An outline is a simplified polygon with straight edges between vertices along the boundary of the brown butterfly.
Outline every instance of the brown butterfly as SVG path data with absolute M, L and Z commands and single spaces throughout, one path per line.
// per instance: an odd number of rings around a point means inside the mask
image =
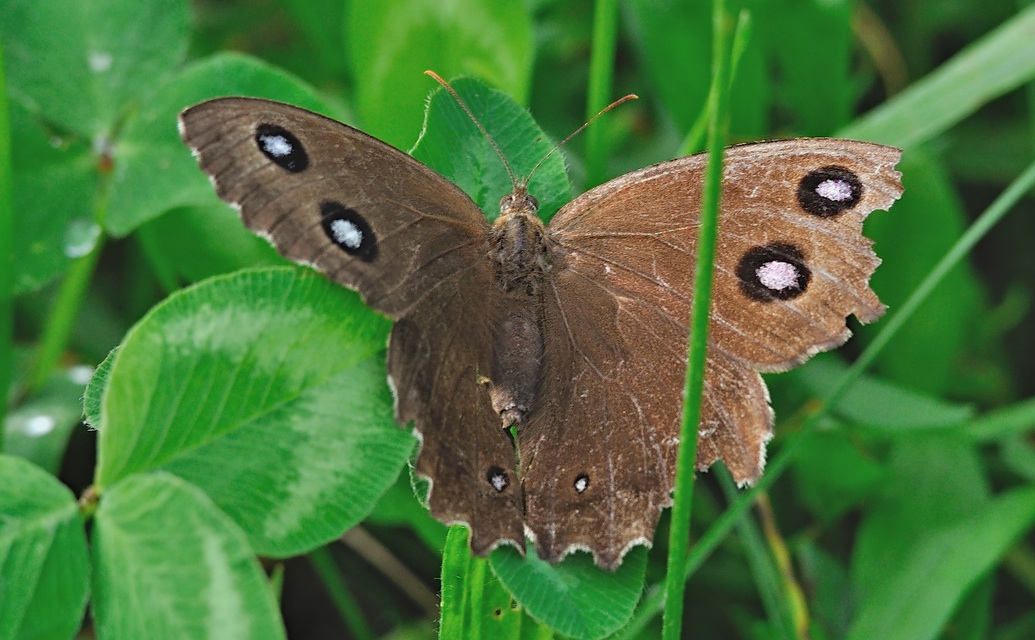
M 664 162 L 619 177 L 572 200 L 545 226 L 536 215 L 537 201 L 521 184 L 503 198 L 494 225 L 460 188 L 415 159 L 354 128 L 289 105 L 260 99 L 222 98 L 188 108 L 180 117 L 181 134 L 223 199 L 240 209 L 244 222 L 292 260 L 313 266 L 332 280 L 359 292 L 369 306 L 395 320 L 388 347 L 388 369 L 399 423 L 413 422 L 422 442 L 416 470 L 431 480 L 428 506 L 436 519 L 469 525 L 471 549 L 482 556 L 504 542 L 523 550 L 526 535 L 536 543 L 540 556 L 554 563 L 575 549 L 589 550 L 600 567 L 615 569 L 632 545 L 650 544 L 661 509 L 670 504 L 678 441 L 704 154 Z M 701 471 L 721 459 L 739 484 L 752 483 L 762 471 L 773 418 L 761 372 L 783 371 L 848 339 L 847 315 L 869 323 L 885 310 L 867 283 L 879 261 L 861 230 L 864 218 L 875 209 L 888 209 L 903 192 L 896 166 L 901 152 L 893 147 L 836 139 L 800 139 L 735 146 L 726 150 L 712 314 L 697 459 Z

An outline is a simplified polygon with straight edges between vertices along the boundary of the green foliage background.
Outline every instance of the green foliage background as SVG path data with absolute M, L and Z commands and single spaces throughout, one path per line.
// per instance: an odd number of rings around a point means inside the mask
M 549 215 L 572 195 L 621 173 L 699 149 L 711 69 L 711 4 L 683 1 L 278 0 L 187 3 L 183 0 L 0 0 L 0 40 L 6 93 L 0 101 L 0 248 L 4 251 L 1 381 L 7 393 L 0 480 L 0 638 L 157 638 L 492 637 L 657 637 L 668 525 L 663 516 L 654 550 L 636 550 L 617 574 L 602 574 L 581 554 L 554 568 L 503 549 L 486 561 L 468 556 L 463 529 L 445 530 L 415 500 L 405 465 L 416 443 L 393 423 L 382 358 L 388 324 L 348 293 L 303 270 L 289 267 L 219 202 L 176 134 L 175 114 L 195 102 L 222 95 L 252 95 L 282 100 L 338 118 L 406 150 L 418 157 L 458 183 L 489 213 L 509 183 L 484 140 L 422 72 L 430 67 L 456 84 L 520 173 L 610 99 L 632 91 L 642 98 L 606 115 L 564 149 L 570 184 L 559 161 L 542 169 L 532 187 Z M 732 19 L 745 16 L 731 96 L 730 141 L 833 134 L 903 146 L 904 197 L 891 211 L 872 214 L 866 228 L 884 262 L 871 283 L 890 313 L 843 348 L 785 374 L 768 376 L 778 427 L 770 449 L 772 482 L 751 511 L 720 469 L 700 476 L 695 489 L 684 632 L 687 637 L 811 638 L 1035 638 L 1035 405 L 1034 204 L 1028 194 L 938 284 L 860 379 L 810 427 L 809 418 L 863 349 L 874 343 L 920 284 L 996 197 L 1022 174 L 1031 189 L 1035 12 L 1026 2 L 747 0 L 729 5 Z

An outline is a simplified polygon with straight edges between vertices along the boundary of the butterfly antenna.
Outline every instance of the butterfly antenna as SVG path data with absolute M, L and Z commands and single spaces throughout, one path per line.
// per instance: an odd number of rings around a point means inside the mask
M 532 177 L 541 166 L 555 153 L 565 144 L 580 133 L 601 116 L 620 105 L 628 101 L 638 99 L 638 96 L 634 94 L 627 94 L 613 102 L 598 112 L 586 122 L 553 147 L 532 169 L 524 181 L 526 185 L 530 182 Z
M 506 158 L 496 142 L 451 85 L 435 72 L 427 69 L 424 73 L 432 78 L 448 91 L 488 141 L 502 162 L 515 190 L 518 188 L 518 183 Z

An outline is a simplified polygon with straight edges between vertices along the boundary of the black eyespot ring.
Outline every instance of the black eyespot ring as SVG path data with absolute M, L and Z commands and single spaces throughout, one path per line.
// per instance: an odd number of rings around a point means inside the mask
M 770 302 L 774 300 L 787 300 L 795 298 L 803 294 L 807 288 L 811 279 L 811 272 L 802 253 L 795 246 L 788 243 L 773 243 L 765 246 L 757 246 L 746 252 L 739 262 L 736 272 L 742 291 L 747 297 L 760 302 Z M 784 263 L 794 270 L 794 281 L 782 288 L 774 288 L 766 284 L 760 272 L 763 267 L 774 263 Z
M 502 493 L 509 485 L 509 478 L 507 473 L 503 468 L 494 465 L 488 468 L 486 475 L 486 480 L 498 493 Z
M 373 262 L 378 256 L 378 244 L 374 231 L 366 219 L 355 210 L 336 202 L 323 202 L 320 211 L 322 228 L 329 239 L 344 252 L 367 262 Z
M 844 167 L 831 165 L 812 171 L 802 178 L 798 190 L 798 202 L 804 211 L 821 218 L 833 217 L 854 207 L 862 197 L 863 185 L 855 173 Z
M 309 160 L 306 150 L 297 137 L 281 126 L 264 123 L 258 126 L 255 135 L 255 141 L 258 148 L 271 162 L 292 173 L 299 173 L 305 171 L 309 166 Z

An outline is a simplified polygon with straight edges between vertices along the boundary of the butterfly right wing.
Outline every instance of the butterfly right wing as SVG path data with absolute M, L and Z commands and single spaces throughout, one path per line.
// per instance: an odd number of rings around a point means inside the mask
M 669 504 L 677 452 L 702 181 L 706 158 L 700 154 L 632 172 L 582 195 L 559 212 L 550 225 L 552 260 L 544 318 L 545 356 L 542 392 L 519 433 L 522 481 L 526 497 L 526 524 L 543 556 L 555 562 L 574 549 L 589 549 L 599 565 L 614 569 L 630 546 L 650 542 L 661 508 Z M 727 150 L 707 363 L 699 429 L 697 467 L 702 470 L 721 458 L 739 484 L 752 483 L 761 474 L 772 422 L 767 390 L 757 371 L 786 370 L 816 352 L 837 346 L 848 337 L 844 318 L 851 313 L 868 322 L 884 311 L 867 281 L 879 261 L 861 232 L 863 219 L 871 210 L 888 208 L 901 193 L 900 175 L 893 170 L 901 152 L 890 147 L 842 140 L 797 140 L 734 147 Z

